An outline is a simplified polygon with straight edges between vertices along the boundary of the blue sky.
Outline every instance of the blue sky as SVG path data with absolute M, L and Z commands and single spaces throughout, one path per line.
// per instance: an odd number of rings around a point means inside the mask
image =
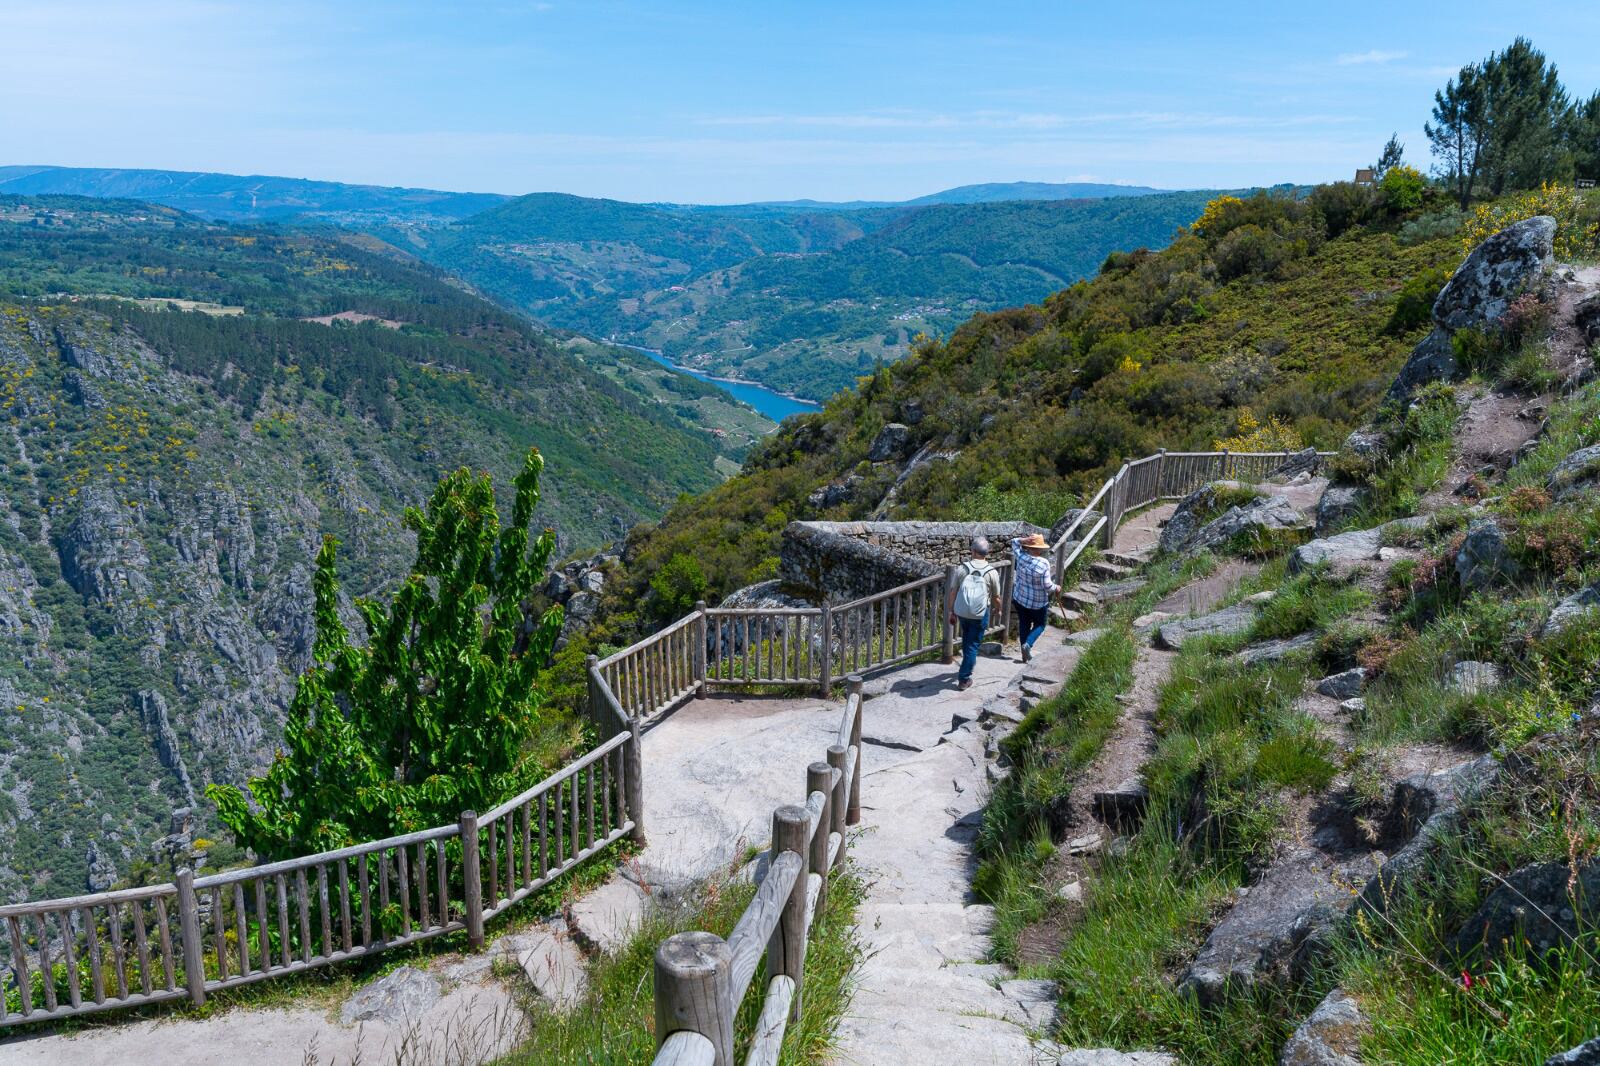
M 971 182 L 1097 180 L 1184 188 L 1335 179 L 1372 160 L 1391 130 L 1398 130 L 1413 162 L 1427 159 L 1422 127 L 1433 92 L 1455 68 L 1527 34 L 1558 64 L 1568 88 L 1585 96 L 1600 87 L 1600 3 L 1209 5 L 1169 3 L 698 3 L 549 2 L 417 3 L 10 0 L 0 18 L 0 107 L 6 132 L 0 162 L 215 170 L 510 193 L 551 190 L 642 201 L 725 202 L 778 198 L 899 199 Z

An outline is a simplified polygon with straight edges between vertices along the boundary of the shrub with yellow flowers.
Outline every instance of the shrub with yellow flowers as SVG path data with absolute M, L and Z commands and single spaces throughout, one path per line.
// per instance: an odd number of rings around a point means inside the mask
M 1556 257 L 1563 260 L 1589 259 L 1600 255 L 1600 203 L 1593 203 L 1574 187 L 1545 183 L 1539 188 L 1496 201 L 1480 204 L 1461 229 L 1462 249 L 1469 252 L 1484 240 L 1516 222 L 1541 215 L 1552 216 L 1558 223 L 1553 247 Z
M 1214 450 L 1236 452 L 1289 452 L 1301 450 L 1304 446 L 1302 439 L 1293 427 L 1274 416 L 1269 416 L 1265 423 L 1261 422 L 1250 407 L 1242 407 L 1237 417 L 1235 436 L 1215 440 Z

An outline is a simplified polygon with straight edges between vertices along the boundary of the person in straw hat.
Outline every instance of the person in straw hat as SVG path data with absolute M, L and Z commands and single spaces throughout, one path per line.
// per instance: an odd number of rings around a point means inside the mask
M 1035 533 L 1022 538 L 1012 538 L 1011 543 L 1014 565 L 1013 603 L 1017 612 L 1022 659 L 1025 663 L 1031 661 L 1033 644 L 1046 627 L 1051 600 L 1060 590 L 1060 586 L 1053 578 L 1053 566 L 1049 557 L 1049 546 L 1042 535 Z

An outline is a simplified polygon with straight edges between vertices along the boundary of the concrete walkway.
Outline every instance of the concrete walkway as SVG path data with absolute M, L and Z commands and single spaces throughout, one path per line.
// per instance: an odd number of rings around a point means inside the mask
M 878 1066 L 891 1063 L 1013 1066 L 1056 1059 L 1042 1048 L 1037 1053 L 1028 1035 L 1047 1028 L 1055 1010 L 1049 982 L 1012 981 L 1006 968 L 988 962 L 993 910 L 974 901 L 970 887 L 976 863 L 973 846 L 990 786 L 990 733 L 984 725 L 1006 725 L 1035 700 L 1059 688 L 1078 654 L 1054 629 L 1041 638 L 1034 662 L 1026 667 L 1014 656 L 979 659 L 975 685 L 965 693 L 954 690 L 954 667 L 931 664 L 908 667 L 869 684 L 864 716 L 865 759 L 863 821 L 850 853 L 871 883 L 859 916 L 859 932 L 867 953 L 852 1004 L 839 1032 L 833 1062 L 841 1066 Z

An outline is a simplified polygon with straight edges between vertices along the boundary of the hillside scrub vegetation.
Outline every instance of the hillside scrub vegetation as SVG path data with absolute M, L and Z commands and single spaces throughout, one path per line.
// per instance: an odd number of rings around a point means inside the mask
M 1461 215 L 1439 190 L 1429 186 L 1419 207 L 1398 209 L 1377 189 L 1339 183 L 1300 194 L 1274 192 L 1220 197 L 1164 251 L 1137 250 L 1108 256 L 1096 277 L 1056 293 L 1042 304 L 975 316 L 945 341 L 924 340 L 910 357 L 866 376 L 816 414 L 792 418 L 750 454 L 739 477 L 673 506 L 661 522 L 632 530 L 594 627 L 559 653 L 556 674 L 576 693 L 584 653 L 604 653 L 675 617 L 684 600 L 651 585 L 657 572 L 676 558 L 693 558 L 712 604 L 744 585 L 775 576 L 782 530 L 795 519 L 858 519 L 874 512 L 895 476 L 896 464 L 868 462 L 869 447 L 886 424 L 907 424 L 911 451 L 925 447 L 942 454 L 902 479 L 886 517 L 1026 519 L 1048 526 L 1072 501 L 1085 498 L 1124 460 L 1159 450 L 1203 450 L 1221 446 L 1337 448 L 1348 432 L 1376 409 L 1387 381 L 1429 327 L 1427 308 L 1461 258 Z M 1366 477 L 1388 481 L 1373 508 L 1393 511 L 1409 500 L 1416 467 L 1438 461 L 1429 426 L 1416 424 L 1417 443 Z M 825 485 L 852 485 L 845 502 L 822 508 L 807 499 Z M 1580 203 L 1573 225 L 1600 219 L 1600 203 L 1592 197 Z

